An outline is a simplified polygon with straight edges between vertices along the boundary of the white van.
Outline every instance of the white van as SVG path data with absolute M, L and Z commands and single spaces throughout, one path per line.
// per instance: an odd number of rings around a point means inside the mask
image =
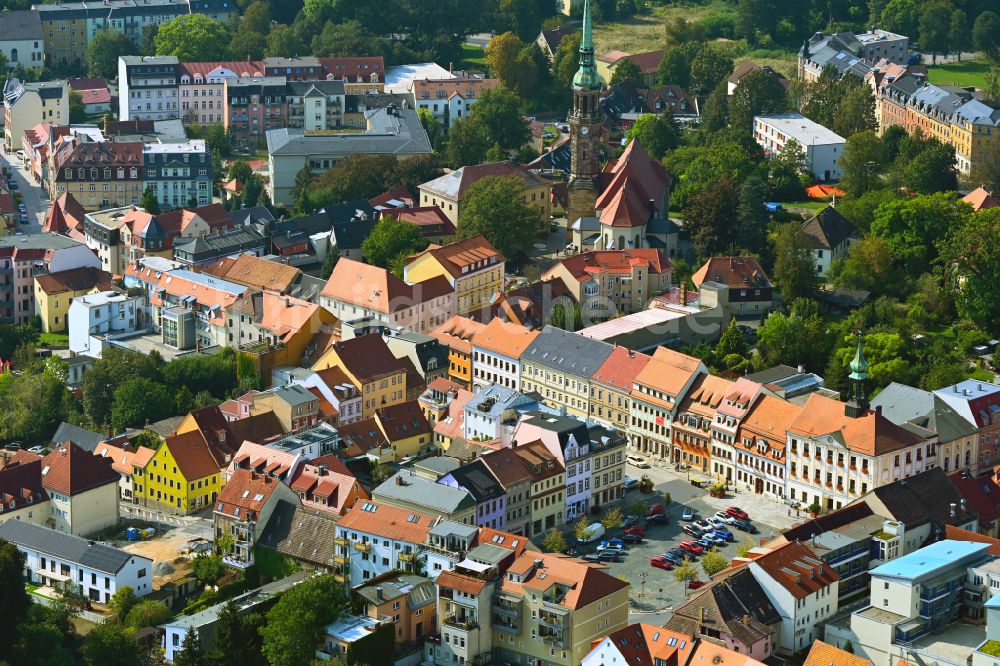
M 586 539 L 580 539 L 580 542 L 585 543 L 590 543 L 601 539 L 605 534 L 605 527 L 600 522 L 596 522 L 588 527 L 589 535 Z

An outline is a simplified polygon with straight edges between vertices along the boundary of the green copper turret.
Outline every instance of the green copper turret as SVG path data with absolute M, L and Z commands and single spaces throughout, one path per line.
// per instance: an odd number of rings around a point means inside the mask
M 595 53 L 592 35 L 592 25 L 590 7 L 590 0 L 584 0 L 582 36 L 579 52 L 579 68 L 573 79 L 573 87 L 594 90 L 600 90 L 602 85 L 601 79 L 597 71 L 595 59 Z

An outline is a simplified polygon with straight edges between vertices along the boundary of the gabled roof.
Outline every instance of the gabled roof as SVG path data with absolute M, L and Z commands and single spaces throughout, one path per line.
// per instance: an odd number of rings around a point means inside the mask
M 828 206 L 802 224 L 802 229 L 806 235 L 810 237 L 815 248 L 819 249 L 832 250 L 848 239 L 857 237 L 857 233 L 853 225 L 832 206 Z
M 5 513 L 18 510 L 29 505 L 45 501 L 48 497 L 42 483 L 42 465 L 40 459 L 19 462 L 10 462 L 0 470 L 0 518 L 4 517 Z
M 803 666 L 872 666 L 872 661 L 853 654 L 822 641 L 814 641 Z
M 530 363 L 551 369 L 560 373 L 589 379 L 602 365 L 615 348 L 611 345 L 551 326 L 546 326 L 524 350 L 521 356 L 522 363 Z
M 163 446 L 166 446 L 173 457 L 181 474 L 188 482 L 220 473 L 221 467 L 210 452 L 200 432 L 196 430 L 185 433 L 172 435 L 165 438 Z
M 788 428 L 789 432 L 800 434 L 808 437 L 833 436 L 840 440 L 851 450 L 869 456 L 876 456 L 918 445 L 926 440 L 926 436 L 897 425 L 881 414 L 880 410 L 875 410 L 857 418 L 846 417 L 844 403 L 814 392 L 809 397 L 804 407 Z
M 651 359 L 635 378 L 635 383 L 645 385 L 664 392 L 671 396 L 678 396 L 683 387 L 694 374 L 701 371 L 702 365 L 700 360 L 664 347 L 657 347 Z
M 494 318 L 499 318 L 510 323 L 517 324 L 534 329 L 543 328 L 556 304 L 568 304 L 574 302 L 572 293 L 563 281 L 539 280 L 527 285 L 495 294 L 491 303 L 491 312 Z
M 539 334 L 537 331 L 533 331 L 516 324 L 511 324 L 503 321 L 499 318 L 493 318 L 484 328 L 473 335 L 472 341 L 473 347 L 477 347 L 518 360 Z
M 137 559 L 153 563 L 147 558 L 99 543 L 20 520 L 8 520 L 0 526 L 0 538 L 13 544 L 69 562 L 77 563 L 85 567 L 115 575 L 130 561 Z
M 50 442 L 52 448 L 59 444 L 69 441 L 75 444 L 84 450 L 92 452 L 96 447 L 98 443 L 104 439 L 103 435 L 66 422 L 61 422 Z
M 318 565 L 332 568 L 334 564 L 337 518 L 334 514 L 314 508 L 295 505 L 283 499 L 279 499 L 262 533 L 257 545 L 270 549 L 296 559 Z
M 422 510 L 432 514 L 452 515 L 475 506 L 476 501 L 468 490 L 447 486 L 417 475 L 410 470 L 402 470 L 372 490 L 373 501 L 379 501 L 391 504 L 395 502 L 419 506 Z
M 671 179 L 662 163 L 651 158 L 638 142 L 632 140 L 617 160 L 610 167 L 609 173 L 611 181 L 597 199 L 595 207 L 598 211 L 606 208 L 621 188 L 634 188 L 638 197 L 645 201 L 661 202 L 670 187 Z
M 773 285 L 754 257 L 744 256 L 731 256 L 727 257 L 712 257 L 696 272 L 692 276 L 692 281 L 699 289 L 703 282 L 717 282 L 733 288 L 769 288 Z
M 411 263 L 423 255 L 432 255 L 453 278 L 458 278 L 471 271 L 480 270 L 504 261 L 504 257 L 500 253 L 483 235 L 477 235 L 442 246 L 432 245 L 425 250 L 407 258 L 407 264 Z
M 468 165 L 420 185 L 420 189 L 428 191 L 453 200 L 459 200 L 470 187 L 484 177 L 493 176 L 503 177 L 510 176 L 516 176 L 521 179 L 528 188 L 540 187 L 547 182 L 538 176 L 510 161 L 501 161 L 474 165 Z
M 301 274 L 300 269 L 278 262 L 265 259 L 249 254 L 241 254 L 235 257 L 225 257 L 205 267 L 202 272 L 222 278 L 228 281 L 261 290 L 271 290 L 286 294 L 295 283 Z
M 219 494 L 214 507 L 215 513 L 235 517 L 241 520 L 253 520 L 259 517 L 261 511 L 268 503 L 277 486 L 283 482 L 274 477 L 258 474 L 252 471 L 244 469 L 238 469 L 232 475 Z
M 338 523 L 338 528 L 374 535 L 384 538 L 416 544 L 422 544 L 426 541 L 428 532 L 435 523 L 436 517 L 432 515 L 399 508 L 390 504 L 371 501 L 357 503 Z
M 399 360 L 395 358 L 382 336 L 372 333 L 341 341 L 335 342 L 330 347 L 335 350 L 347 371 L 363 383 L 404 371 L 404 367 Z
M 871 506 L 873 511 L 903 523 L 909 530 L 930 522 L 939 527 L 947 525 L 962 525 L 976 518 L 976 514 L 972 510 L 961 506 L 962 496 L 941 467 L 934 467 L 912 476 L 874 489 L 863 499 Z M 950 504 L 956 504 L 956 516 L 952 517 L 950 511 Z
M 989 474 L 978 477 L 972 477 L 967 471 L 961 470 L 950 473 L 949 478 L 961 495 L 978 515 L 980 529 L 990 530 L 1000 515 L 1000 487 Z
M 36 40 L 42 40 L 44 35 L 41 26 L 40 15 L 38 11 L 25 9 L 26 10 L 10 10 L 3 12 L 3 19 L 0 23 L 0 42 L 9 41 Z M 23 54 L 26 59 L 28 54 Z
M 522 458 L 514 453 L 514 449 L 506 448 L 483 454 L 480 459 L 502 486 L 508 491 L 514 486 L 531 481 L 533 477 L 532 472 Z
M 994 196 L 983 187 L 979 187 L 963 197 L 961 200 L 971 205 L 974 211 L 992 208 L 1000 206 L 1000 199 Z
M 804 544 L 794 542 L 779 546 L 773 550 L 752 560 L 751 564 L 756 564 L 772 579 L 783 587 L 797 599 L 802 599 L 839 580 L 836 571 L 818 557 Z
M 938 434 L 940 442 L 944 443 L 975 435 L 979 430 L 964 418 L 950 405 L 932 392 L 894 382 L 878 393 L 871 401 L 872 408 L 881 408 L 882 414 L 898 425 L 912 424 Z
M 562 39 L 566 35 L 575 33 L 576 29 L 560 25 L 559 27 L 541 31 L 540 35 L 549 50 L 554 54 L 557 50 Z
M 685 666 L 692 656 L 696 643 L 691 634 L 680 633 L 664 627 L 641 623 L 626 626 L 610 634 L 594 647 L 594 651 L 600 651 L 604 645 L 619 652 L 628 666 L 653 666 L 660 662 L 676 666 Z M 614 662 L 604 661 L 606 665 Z
M 727 574 L 723 574 L 712 583 L 673 611 L 673 616 L 665 627 L 687 635 L 701 634 L 710 636 L 729 635 L 745 645 L 751 646 L 773 634 L 770 627 L 782 621 L 780 615 L 747 567 L 740 567 Z
M 442 324 L 437 328 L 430 332 L 431 336 L 437 339 L 439 343 L 464 354 L 472 354 L 472 340 L 474 335 L 485 328 L 485 324 L 463 316 L 457 315 Z
M 477 503 L 483 503 L 503 496 L 506 492 L 480 459 L 451 471 L 450 475 L 460 486 L 468 491 Z
M 446 278 L 439 276 L 411 286 L 406 284 L 386 269 L 352 260 L 348 258 L 342 258 L 337 263 L 322 292 L 324 296 L 381 313 L 392 313 L 414 307 L 454 291 Z
M 48 490 L 69 496 L 76 495 L 109 484 L 117 484 L 120 479 L 120 473 L 113 469 L 111 460 L 96 456 L 69 441 L 58 445 L 55 449 L 42 459 L 42 485 Z
M 375 412 L 375 418 L 385 436 L 390 443 L 406 439 L 423 434 L 429 434 L 432 430 L 416 400 L 379 408 Z
M 643 370 L 650 360 L 650 356 L 622 347 L 616 346 L 612 352 L 591 378 L 592 382 L 599 383 L 620 391 L 629 392 L 637 375 Z
M 426 206 L 422 207 L 389 208 L 383 211 L 381 215 L 392 217 L 398 220 L 410 223 L 419 227 L 424 237 L 442 237 L 453 236 L 457 234 L 455 225 L 438 206 Z
M 35 277 L 36 285 L 47 294 L 51 295 L 68 292 L 77 292 L 96 288 L 101 291 L 110 290 L 112 283 L 112 278 L 111 274 L 95 267 L 81 267 L 58 272 L 42 274 Z
M 594 275 L 611 274 L 630 275 L 635 267 L 646 269 L 649 273 L 658 274 L 672 271 L 673 265 L 670 259 L 659 249 L 647 248 L 638 248 L 634 249 L 589 251 L 564 259 L 560 263 L 577 281 L 582 282 L 592 279 Z M 553 276 L 552 268 L 542 276 L 546 280 Z
M 573 610 L 581 609 L 606 598 L 610 595 L 629 587 L 629 583 L 614 577 L 607 573 L 604 566 L 592 564 L 579 559 L 552 553 L 524 552 L 507 571 L 521 577 L 521 583 L 515 582 L 508 577 L 501 582 L 500 587 L 502 591 L 520 596 L 528 591 L 541 594 L 556 585 L 568 588 L 564 596 L 557 601 L 557 605 Z M 541 560 L 541 566 L 536 568 L 535 560 Z

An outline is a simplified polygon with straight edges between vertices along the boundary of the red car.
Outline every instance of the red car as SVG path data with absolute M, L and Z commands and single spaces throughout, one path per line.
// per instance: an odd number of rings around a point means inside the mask
M 674 568 L 674 564 L 669 560 L 661 556 L 656 556 L 650 560 L 650 565 L 655 568 L 659 568 L 665 570 L 671 570 Z
M 636 525 L 627 528 L 624 530 L 624 534 L 629 535 L 635 535 L 641 537 L 645 537 L 645 529 L 641 526 Z
M 687 584 L 688 589 L 697 589 L 703 587 L 707 582 L 695 579 L 693 580 L 689 580 Z
M 687 551 L 696 555 L 700 555 L 704 553 L 704 549 L 701 545 L 696 543 L 692 541 L 679 542 L 678 547 L 681 549 Z
M 748 514 L 740 508 L 734 506 L 726 509 L 726 513 L 732 517 L 741 519 L 748 520 L 749 518 Z

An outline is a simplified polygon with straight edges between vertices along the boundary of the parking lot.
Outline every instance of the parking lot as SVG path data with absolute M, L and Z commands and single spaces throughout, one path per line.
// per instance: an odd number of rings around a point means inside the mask
M 788 516 L 787 507 L 760 497 L 743 493 L 729 493 L 724 499 L 710 498 L 706 490 L 692 486 L 684 474 L 661 468 L 639 470 L 629 464 L 627 474 L 636 479 L 647 473 L 654 482 L 655 492 L 647 495 L 637 490 L 628 491 L 623 504 L 623 511 L 637 498 L 650 504 L 662 501 L 664 491 L 671 493 L 671 504 L 667 507 L 669 524 L 647 524 L 644 540 L 639 544 L 628 544 L 621 562 L 606 562 L 609 574 L 626 579 L 631 585 L 630 597 L 632 605 L 631 620 L 659 624 L 669 619 L 672 607 L 679 605 L 694 592 L 685 592 L 684 584 L 676 580 L 673 572 L 652 567 L 649 560 L 674 548 L 682 541 L 694 540 L 681 530 L 686 523 L 680 519 L 684 507 L 692 507 L 696 519 L 702 519 L 728 506 L 738 506 L 748 513 L 751 521 L 759 531 L 755 536 L 728 526 L 735 539 L 717 549 L 729 560 L 736 556 L 739 543 L 749 537 L 757 543 L 771 540 L 795 521 L 794 516 Z M 597 542 L 579 547 L 578 555 L 596 552 Z M 699 580 L 707 581 L 698 557 L 694 560 Z M 605 535 L 605 539 L 622 535 L 623 529 L 617 529 Z

